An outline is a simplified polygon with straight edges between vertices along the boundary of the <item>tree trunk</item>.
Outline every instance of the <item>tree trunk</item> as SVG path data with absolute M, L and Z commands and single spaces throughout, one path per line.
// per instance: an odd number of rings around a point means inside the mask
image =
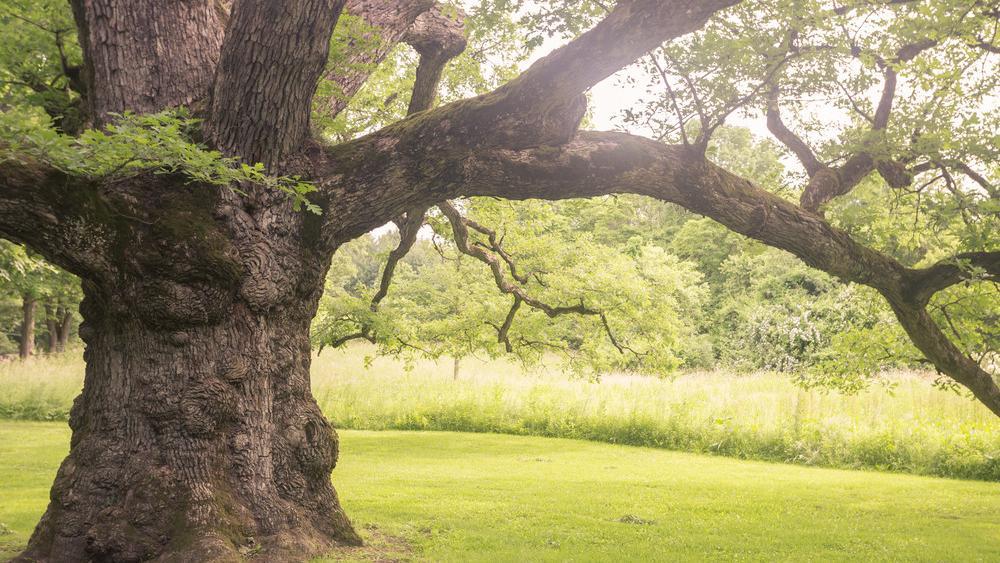
M 230 561 L 255 553 L 270 561 L 292 561 L 330 550 L 331 546 L 361 542 L 340 507 L 329 477 L 338 453 L 337 435 L 323 417 L 309 390 L 310 323 L 318 304 L 330 258 L 303 240 L 309 222 L 320 218 L 294 212 L 287 197 L 274 191 L 248 192 L 244 195 L 170 176 L 150 174 L 119 185 L 103 197 L 131 220 L 114 223 L 113 250 L 130 259 L 107 273 L 84 278 L 79 333 L 85 345 L 86 373 L 83 390 L 71 409 L 72 446 L 54 481 L 48 508 L 20 560 L 55 562 L 98 561 Z
M 188 105 L 205 96 L 211 86 L 224 35 L 224 3 L 199 0 L 182 0 L 167 2 L 140 2 L 133 0 L 71 0 L 84 60 L 85 93 L 91 119 L 98 124 L 106 121 L 109 114 L 129 110 L 138 113 L 156 112 L 171 106 Z
M 458 356 L 453 359 L 453 380 L 458 380 L 460 375 L 460 368 L 461 360 Z
M 25 294 L 22 298 L 22 319 L 19 352 L 20 359 L 26 359 L 34 353 L 34 342 L 35 334 L 34 330 L 36 302 L 34 298 Z
M 44 306 L 46 318 L 45 319 L 47 334 L 47 349 L 46 351 L 49 355 L 58 351 L 58 321 L 55 313 L 48 302 Z
M 72 329 L 73 321 L 73 314 L 68 308 L 61 306 L 57 310 L 57 318 L 58 330 L 56 348 L 57 353 L 61 353 L 66 350 Z
M 233 304 L 221 322 L 176 330 L 157 328 L 138 310 L 112 311 L 104 294 L 87 283 L 80 334 L 86 344 L 86 375 L 84 389 L 71 411 L 71 452 L 60 468 L 51 493 L 51 502 L 20 561 L 135 561 L 153 559 L 176 561 L 236 560 L 255 553 L 270 561 L 292 560 L 327 550 L 337 542 L 355 544 L 360 541 L 340 507 L 329 477 L 338 455 L 338 436 L 323 417 L 309 390 L 309 318 L 296 306 L 257 314 L 243 303 Z

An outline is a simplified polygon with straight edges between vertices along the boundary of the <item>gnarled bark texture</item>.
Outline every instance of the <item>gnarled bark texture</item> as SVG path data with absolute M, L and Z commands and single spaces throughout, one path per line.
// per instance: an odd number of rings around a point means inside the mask
M 180 0 L 168 2 L 134 2 L 126 0 L 71 0 L 80 43 L 84 53 L 84 71 L 85 91 L 92 120 L 96 123 L 106 122 L 109 113 L 118 113 L 128 110 L 138 113 L 156 112 L 166 107 L 190 104 L 202 98 L 212 83 L 222 44 L 225 12 L 220 3 L 210 0 Z
M 306 311 L 258 314 L 241 305 L 223 321 L 204 326 L 169 329 L 149 326 L 140 311 L 105 311 L 108 295 L 91 286 L 84 306 L 87 371 L 85 389 L 74 405 L 70 421 L 73 431 L 72 450 L 60 469 L 51 493 L 52 502 L 21 559 L 44 561 L 137 561 L 158 558 L 186 561 L 233 560 L 255 552 L 270 560 L 289 560 L 330 549 L 338 542 L 360 542 L 340 507 L 329 477 L 338 454 L 337 435 L 324 419 L 309 392 L 309 348 Z
M 329 477 L 338 456 L 337 437 L 309 393 L 309 325 L 320 296 L 326 265 L 325 254 L 302 242 L 311 218 L 291 211 L 284 196 L 262 192 L 250 212 L 232 191 L 183 184 L 181 178 L 148 175 L 93 192 L 112 211 L 102 217 L 89 216 L 85 232 L 102 232 L 107 250 L 125 257 L 105 279 L 85 279 L 80 335 L 86 345 L 86 383 L 71 412 L 72 445 L 51 492 L 51 503 L 21 561 L 138 561 L 158 558 L 185 561 L 234 560 L 251 553 L 274 560 L 292 560 L 360 541 L 339 505 Z

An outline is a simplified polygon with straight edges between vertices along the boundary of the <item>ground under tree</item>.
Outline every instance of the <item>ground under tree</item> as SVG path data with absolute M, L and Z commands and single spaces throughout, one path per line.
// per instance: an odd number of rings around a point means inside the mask
M 28 246 L 83 279 L 80 335 L 86 344 L 86 384 L 71 413 L 72 447 L 54 482 L 50 504 L 21 561 L 233 560 L 253 551 L 274 560 L 295 559 L 359 541 L 328 479 L 339 454 L 337 436 L 309 394 L 310 328 L 332 254 L 343 244 L 393 219 L 403 223 L 439 203 L 458 234 L 469 226 L 446 200 L 462 196 L 556 199 L 631 192 L 673 202 L 765 243 L 791 252 L 813 267 L 880 291 L 924 356 L 1000 416 L 1000 391 L 991 375 L 950 341 L 926 310 L 933 294 L 968 279 L 971 266 L 987 280 L 1000 275 L 1000 251 L 972 252 L 923 269 L 908 268 L 830 225 L 818 209 L 876 172 L 897 185 L 912 181 L 907 160 L 860 151 L 837 165 L 820 163 L 781 121 L 777 101 L 768 108 L 772 131 L 802 159 L 810 178 L 798 206 L 710 163 L 704 153 L 713 124 L 705 123 L 700 136 L 676 146 L 621 133 L 580 132 L 587 89 L 665 42 L 697 30 L 714 14 L 738 1 L 622 0 L 597 25 L 492 93 L 429 110 L 442 65 L 465 45 L 456 21 L 429 1 L 344 0 L 131 2 L 73 0 L 72 6 L 83 56 L 83 69 L 65 68 L 82 95 L 84 122 L 99 129 L 125 110 L 145 114 L 185 105 L 204 120 L 198 136 L 227 155 L 262 164 L 274 175 L 301 175 L 319 189 L 308 196 L 323 214 L 300 212 L 286 193 L 253 181 L 227 187 L 200 184 L 181 172 L 156 171 L 95 179 L 72 174 L 31 153 L 0 162 L 0 235 Z M 338 113 L 392 45 L 408 41 L 422 54 L 411 117 L 356 140 L 330 147 L 309 134 L 316 83 L 326 72 L 344 91 L 324 112 Z M 331 35 L 344 9 L 381 31 L 376 46 L 353 50 L 332 70 L 327 67 Z M 893 108 L 895 65 L 931 46 L 916 40 L 885 66 L 885 90 L 871 127 L 884 128 Z M 518 305 L 550 307 L 521 292 L 500 248 L 478 250 Z M 969 10 L 989 11 L 970 1 Z

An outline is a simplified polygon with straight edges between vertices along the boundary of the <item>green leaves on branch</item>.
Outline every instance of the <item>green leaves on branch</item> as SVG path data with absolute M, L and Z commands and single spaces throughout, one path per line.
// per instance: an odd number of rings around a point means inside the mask
M 199 131 L 200 120 L 192 118 L 183 108 L 149 115 L 122 114 L 103 130 L 91 129 L 85 131 L 78 137 L 63 135 L 54 129 L 49 118 L 36 110 L 19 108 L 0 114 L 0 161 L 32 159 L 43 162 L 68 174 L 98 180 L 120 179 L 148 172 L 185 175 L 192 182 L 232 187 L 238 192 L 241 184 L 257 184 L 283 192 L 290 197 L 295 210 L 305 209 L 319 215 L 322 210 L 306 197 L 317 189 L 299 176 L 275 176 L 267 174 L 262 164 L 247 164 L 207 148 L 194 140 Z
M 427 232 L 397 267 L 392 288 L 376 313 L 369 306 L 380 277 L 380 266 L 395 237 L 365 238 L 345 246 L 335 256 L 315 333 L 321 342 L 330 343 L 364 331 L 382 352 L 406 357 L 483 355 L 493 357 L 509 354 L 527 366 L 558 357 L 565 369 L 589 376 L 624 370 L 660 375 L 667 375 L 703 351 L 694 327 L 708 292 L 693 265 L 669 254 L 664 247 L 637 235 L 619 244 L 620 230 L 606 229 L 603 217 L 615 222 L 613 197 L 588 201 L 509 203 L 479 198 L 460 205 L 468 219 L 496 230 L 497 242 L 517 265 L 503 275 L 533 299 L 554 308 L 582 307 L 602 314 L 576 312 L 551 316 L 524 301 L 510 316 L 515 297 L 499 289 L 487 265 L 459 251 L 447 220 L 433 214 L 428 220 L 435 234 Z M 469 246 L 493 248 L 486 235 L 471 228 Z M 501 330 L 508 318 L 512 319 L 506 331 Z

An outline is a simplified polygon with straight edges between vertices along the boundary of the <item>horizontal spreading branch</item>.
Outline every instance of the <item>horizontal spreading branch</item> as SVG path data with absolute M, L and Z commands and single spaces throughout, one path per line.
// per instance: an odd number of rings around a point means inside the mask
M 667 201 L 713 219 L 732 230 L 794 254 L 809 265 L 842 279 L 874 287 L 888 299 L 908 334 L 922 334 L 912 340 L 936 367 L 973 391 L 982 402 L 1000 416 L 1000 391 L 990 375 L 968 358 L 940 331 L 926 313 L 926 301 L 935 290 L 956 282 L 960 274 L 945 264 L 923 270 L 908 269 L 888 256 L 855 242 L 847 233 L 830 225 L 819 215 L 780 198 L 709 162 L 697 151 L 622 133 L 581 132 L 566 144 L 517 150 L 494 148 L 476 151 L 454 150 L 440 153 L 419 151 L 416 147 L 392 151 L 392 156 L 382 161 L 388 168 L 374 173 L 374 177 L 390 180 L 372 188 L 384 194 L 401 194 L 400 198 L 379 197 L 387 212 L 401 213 L 406 207 L 461 196 L 491 196 L 512 199 L 561 199 L 590 197 L 618 193 L 633 193 Z M 485 257 L 494 272 L 503 273 L 503 260 L 492 253 Z M 352 198 L 342 198 L 346 206 L 337 212 L 340 216 L 357 216 Z M 518 294 L 504 275 L 499 281 L 506 293 Z M 482 255 L 483 247 L 469 246 L 470 252 Z M 408 123 L 419 129 L 422 123 Z M 352 227 L 367 230 L 369 225 Z
M 974 280 L 978 278 L 996 281 L 1000 281 L 1000 250 L 991 252 L 981 252 L 963 253 L 939 262 L 927 268 L 913 271 L 911 278 L 912 295 L 915 300 L 926 303 L 935 293 L 967 280 Z
M 567 45 L 540 59 L 521 75 L 493 92 L 417 114 L 355 141 L 311 151 L 312 176 L 319 179 L 318 203 L 329 210 L 323 235 L 329 248 L 361 235 L 414 206 L 451 198 L 443 184 L 420 187 L 422 183 L 455 173 L 444 168 L 460 166 L 462 161 L 476 153 L 495 148 L 517 149 L 564 144 L 574 136 L 585 111 L 584 91 L 664 42 L 700 28 L 713 13 L 735 4 L 739 0 L 685 1 L 626 0 L 619 3 L 602 22 Z M 385 202 L 386 209 L 371 209 L 371 202 Z
M 28 245 L 51 262 L 79 276 L 96 280 L 112 276 L 111 257 L 109 248 L 113 235 L 113 218 L 116 213 L 99 195 L 100 188 L 96 183 L 72 176 L 36 161 L 0 160 L 0 237 Z

